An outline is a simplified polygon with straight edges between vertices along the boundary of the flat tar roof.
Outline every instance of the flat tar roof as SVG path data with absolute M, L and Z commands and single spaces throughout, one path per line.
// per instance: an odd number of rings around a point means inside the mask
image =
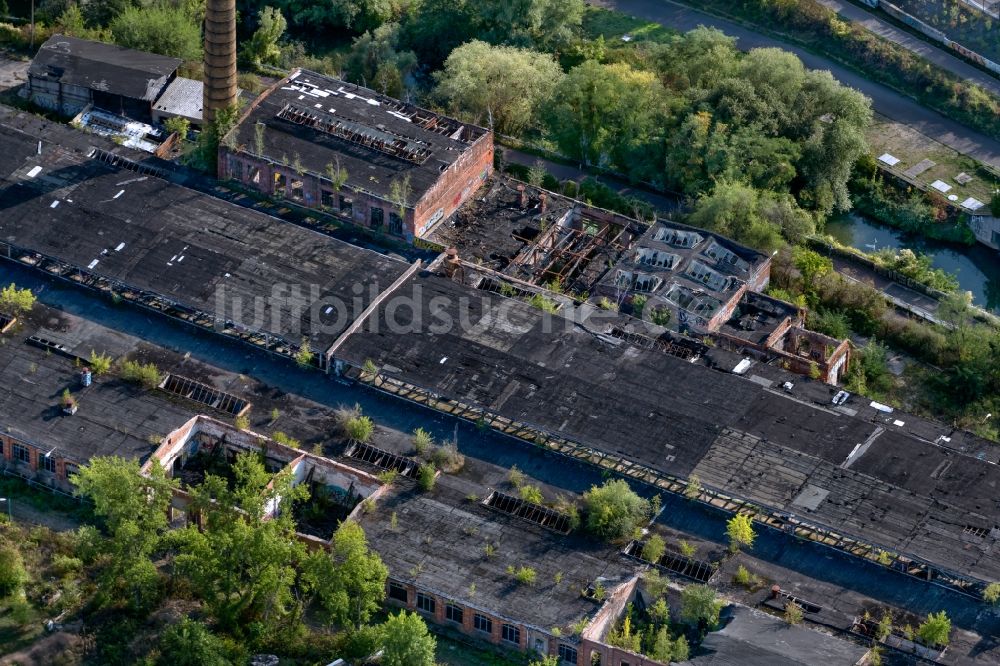
M 568 326 L 557 316 L 552 331 L 546 331 L 543 312 L 519 300 L 476 291 L 440 276 L 415 277 L 396 293 L 411 295 L 424 322 L 466 319 L 469 325 L 394 334 L 402 314 L 381 308 L 340 347 L 336 356 L 357 365 L 371 358 L 384 375 L 664 473 L 684 478 L 696 473 L 705 485 L 903 554 L 937 564 L 940 568 L 986 581 L 1000 579 L 1000 564 L 992 554 L 1000 539 L 994 488 L 1000 487 L 1000 469 L 989 462 L 940 444 L 948 428 L 905 415 L 867 407 L 868 400 L 855 395 L 847 405 L 834 409 L 829 400 L 837 388 L 788 375 L 793 382 L 817 386 L 810 396 L 797 390 L 790 394 L 753 371 L 744 378 L 606 335 L 616 321 L 597 324 L 588 318 Z M 964 433 L 955 441 L 967 446 L 972 436 Z
M 87 358 L 92 350 L 116 356 L 132 346 L 120 336 L 97 326 L 81 332 L 80 321 L 53 310 L 39 308 L 33 317 L 24 318 L 14 331 L 3 335 L 5 344 L 0 345 L 0 375 L 3 379 L 0 395 L 0 426 L 5 434 L 29 442 L 44 450 L 55 449 L 55 456 L 84 464 L 93 456 L 115 455 L 144 461 L 159 444 L 158 440 L 197 414 L 195 408 L 167 399 L 156 391 L 147 391 L 114 377 L 95 378 L 91 386 L 83 388 L 79 379 L 80 368 L 69 358 L 25 343 L 28 336 L 35 335 L 63 345 L 70 353 Z M 78 412 L 71 416 L 63 414 L 60 402 L 64 389 L 69 389 L 78 402 Z
M 299 163 L 304 171 L 325 176 L 328 166 L 338 164 L 349 173 L 346 185 L 389 198 L 393 181 L 409 177 L 410 193 L 406 204 L 413 206 L 438 180 L 442 171 L 448 168 L 477 140 L 488 131 L 382 95 L 372 90 L 302 69 L 289 76 L 263 95 L 249 114 L 234 131 L 239 150 L 257 154 L 257 124 L 263 124 L 262 156 L 278 163 Z M 391 152 L 375 147 L 384 144 L 393 145 Z
M 178 59 L 134 50 L 111 44 L 81 39 L 64 35 L 53 35 L 39 49 L 29 69 L 29 76 L 48 80 L 60 83 L 152 102 L 159 96 L 168 79 L 183 62 Z
M 0 235 L 6 243 L 41 254 L 139 290 L 151 291 L 173 302 L 255 331 L 263 331 L 296 346 L 304 335 L 314 351 L 324 351 L 376 295 L 409 269 L 407 264 L 156 178 L 116 167 L 52 143 L 65 134 L 80 134 L 66 127 L 51 126 L 38 156 L 36 139 L 0 124 L 0 154 L 16 156 L 2 161 L 7 171 L 0 182 Z

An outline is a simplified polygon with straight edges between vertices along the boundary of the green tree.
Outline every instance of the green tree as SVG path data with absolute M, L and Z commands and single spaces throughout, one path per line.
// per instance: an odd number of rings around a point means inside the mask
M 223 629 L 238 635 L 256 622 L 267 620 L 269 625 L 279 626 L 298 617 L 299 604 L 293 591 L 297 576 L 294 565 L 305 558 L 305 549 L 296 536 L 291 509 L 293 504 L 306 498 L 307 492 L 304 487 L 294 485 L 291 475 L 286 470 L 273 477 L 265 468 L 260 455 L 253 453 L 240 453 L 232 466 L 232 485 L 225 478 L 208 474 L 201 485 L 191 490 L 191 508 L 203 515 L 202 528 L 190 526 L 171 535 L 179 551 L 175 558 L 176 572 L 186 577 Z
M 9 315 L 16 316 L 30 311 L 33 307 L 36 299 L 33 293 L 27 288 L 20 289 L 13 283 L 12 283 L 0 290 L 0 310 Z
M 176 133 L 181 141 L 185 141 L 187 139 L 190 129 L 190 121 L 187 119 L 179 116 L 175 116 L 164 121 L 164 126 L 167 132 L 172 134 Z
M 983 598 L 987 603 L 996 604 L 1000 599 L 1000 583 L 992 582 L 985 587 L 983 594 Z
M 370 621 L 372 614 L 378 610 L 385 596 L 385 584 L 388 572 L 379 555 L 369 548 L 364 531 L 355 521 L 344 521 L 333 535 L 329 553 L 318 551 L 310 554 L 303 565 L 303 580 L 305 587 L 315 595 L 326 621 L 337 626 L 358 628 Z
M 279 9 L 265 5 L 258 13 L 258 28 L 247 42 L 244 48 L 244 57 L 252 63 L 258 66 L 262 64 L 277 65 L 282 54 L 278 43 L 287 28 L 287 22 Z
M 436 642 L 435 638 L 429 634 L 424 620 L 418 614 L 402 611 L 390 616 L 382 626 L 383 636 L 383 653 L 381 662 L 386 666 L 434 666 Z
M 400 27 L 398 23 L 387 23 L 356 38 L 348 55 L 345 65 L 347 75 L 350 80 L 369 85 L 390 96 L 399 97 L 404 93 L 403 81 L 413 72 L 418 63 L 416 56 L 411 50 L 405 49 L 400 45 Z
M 743 547 L 751 548 L 756 535 L 753 528 L 751 516 L 747 514 L 737 513 L 727 523 L 726 531 L 730 544 L 730 550 L 734 552 Z
M 673 645 L 667 627 L 662 626 L 653 633 L 651 633 L 651 639 L 649 647 L 646 652 L 649 657 L 656 661 L 664 663 L 670 663 L 673 652 Z
M 850 329 L 849 322 L 846 315 L 842 312 L 836 310 L 822 309 L 808 312 L 807 324 L 810 330 L 816 331 L 837 339 L 846 339 L 850 334 Z
M 115 43 L 130 48 L 188 60 L 199 60 L 201 56 L 201 34 L 199 25 L 188 16 L 183 9 L 165 5 L 154 5 L 146 7 L 129 6 L 109 24 Z
M 683 589 L 681 596 L 681 617 L 686 622 L 709 628 L 715 627 L 718 623 L 723 603 L 717 600 L 715 592 L 712 588 L 706 585 L 689 585 Z
M 474 122 L 487 125 L 502 134 L 516 135 L 532 123 L 540 106 L 547 101 L 563 75 L 561 69 L 552 56 L 527 49 L 504 46 L 492 46 L 476 39 L 457 48 L 449 56 L 442 70 L 435 74 L 437 82 L 435 93 L 452 111 Z
M 609 480 L 600 487 L 594 486 L 584 494 L 583 498 L 587 514 L 587 526 L 590 531 L 602 538 L 609 540 L 619 539 L 631 535 L 640 524 L 649 517 L 649 502 L 636 494 L 624 480 Z
M 110 538 L 101 541 L 101 547 L 107 556 L 106 565 L 101 574 L 102 592 L 105 602 L 126 601 L 133 609 L 146 609 L 159 598 L 159 575 L 150 558 L 159 545 L 168 526 L 167 512 L 176 483 L 168 477 L 154 458 L 147 475 L 141 473 L 138 461 L 111 456 L 93 458 L 70 479 L 77 492 L 93 502 L 95 514 L 103 519 Z
M 931 646 L 948 646 L 951 627 L 951 621 L 947 616 L 944 610 L 937 613 L 930 613 L 924 623 L 919 626 L 917 630 L 917 634 L 924 643 Z
M 471 4 L 474 8 L 476 30 L 482 38 L 493 43 L 503 43 L 524 46 L 535 46 L 551 49 L 560 49 L 568 45 L 578 32 L 582 22 L 584 7 L 584 0 L 477 0 Z
M 642 175 L 653 170 L 652 165 L 660 163 L 653 146 L 659 143 L 665 104 L 665 92 L 657 76 L 652 72 L 634 69 L 626 63 L 603 64 L 593 61 L 586 61 L 571 70 L 557 85 L 546 113 L 546 123 L 550 134 L 564 153 L 589 165 L 613 166 L 633 175 Z
M 0 546 L 0 599 L 20 594 L 23 587 L 29 579 L 21 554 L 15 544 L 3 542 Z
M 159 642 L 160 656 L 157 662 L 158 666 L 230 666 L 235 661 L 228 658 L 226 644 L 218 637 L 211 633 L 203 623 L 185 617 L 178 623 L 171 626 L 164 631 Z M 243 663 L 244 659 L 239 659 L 235 663 Z
M 657 564 L 665 552 L 666 546 L 662 537 L 657 534 L 651 534 L 645 543 L 642 550 L 643 559 Z

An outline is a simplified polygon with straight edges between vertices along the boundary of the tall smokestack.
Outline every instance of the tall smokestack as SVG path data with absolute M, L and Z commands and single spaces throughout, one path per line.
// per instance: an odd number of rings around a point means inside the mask
M 236 45 L 236 11 L 235 0 L 207 0 L 205 17 L 203 114 L 205 123 L 213 121 L 216 111 L 235 105 L 237 96 Z

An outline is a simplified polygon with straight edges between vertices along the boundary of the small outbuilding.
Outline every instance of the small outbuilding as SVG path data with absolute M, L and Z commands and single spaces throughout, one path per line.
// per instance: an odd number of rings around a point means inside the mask
M 71 117 L 91 106 L 139 121 L 152 122 L 153 105 L 177 77 L 177 70 L 183 61 L 178 59 L 124 48 L 119 46 L 62 35 L 53 35 L 39 49 L 28 71 L 27 97 L 40 107 Z

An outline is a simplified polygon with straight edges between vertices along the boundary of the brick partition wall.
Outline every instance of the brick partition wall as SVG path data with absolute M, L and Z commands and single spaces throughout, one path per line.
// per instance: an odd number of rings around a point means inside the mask
M 414 208 L 412 235 L 408 235 L 408 240 L 424 235 L 434 224 L 450 216 L 481 187 L 493 170 L 494 153 L 493 132 L 489 131 L 474 142 L 472 146 L 442 173 L 435 185 L 431 187 L 417 203 Z

